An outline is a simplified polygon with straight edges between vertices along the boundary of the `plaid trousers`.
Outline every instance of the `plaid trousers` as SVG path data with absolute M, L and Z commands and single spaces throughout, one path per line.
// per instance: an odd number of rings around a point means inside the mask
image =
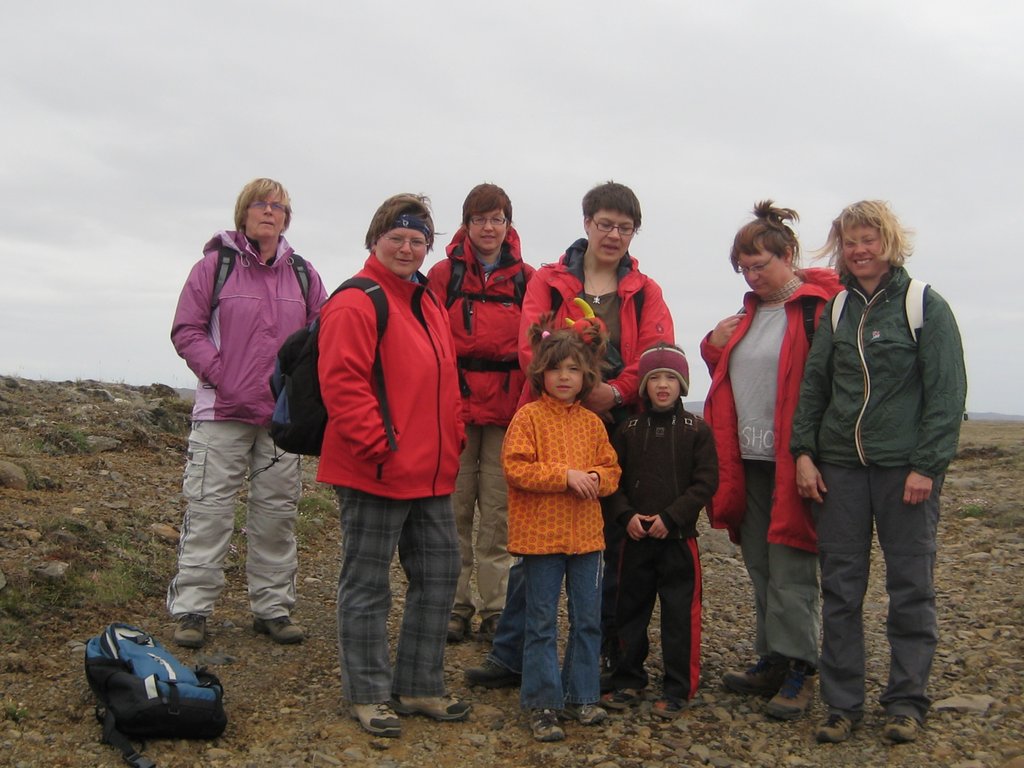
M 349 488 L 335 487 L 339 499 L 342 540 L 342 560 L 337 599 L 338 634 L 343 694 L 351 704 L 386 702 L 394 695 L 414 697 L 442 696 L 446 693 L 443 671 L 447 626 L 460 569 L 459 547 L 450 495 L 412 499 L 390 499 Z M 389 571 L 396 549 L 408 583 L 394 666 L 390 662 L 387 621 L 393 598 Z

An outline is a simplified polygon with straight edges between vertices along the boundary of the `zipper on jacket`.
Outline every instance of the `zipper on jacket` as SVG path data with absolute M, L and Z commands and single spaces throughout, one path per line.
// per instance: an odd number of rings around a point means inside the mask
M 855 445 L 861 465 L 867 466 L 868 462 L 863 443 L 861 431 L 863 421 L 869 403 L 871 391 L 871 379 L 866 359 L 866 353 L 863 338 L 864 331 L 868 315 L 874 304 L 887 292 L 884 287 L 868 300 L 859 290 L 855 292 L 865 300 L 865 306 L 857 326 L 857 348 L 862 370 L 864 396 L 862 405 L 856 420 L 854 433 Z

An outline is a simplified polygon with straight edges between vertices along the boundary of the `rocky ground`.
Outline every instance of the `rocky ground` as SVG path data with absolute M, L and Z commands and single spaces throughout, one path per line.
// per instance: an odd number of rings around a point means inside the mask
M 690 711 L 670 724 L 649 715 L 649 704 L 596 728 L 568 725 L 566 742 L 544 745 L 531 740 L 514 691 L 468 689 L 461 670 L 480 661 L 488 648 L 476 640 L 449 647 L 446 670 L 451 690 L 473 702 L 473 714 L 465 723 L 440 724 L 421 718 L 405 719 L 400 740 L 375 740 L 360 730 L 341 703 L 335 637 L 334 590 L 338 568 L 338 528 L 331 495 L 309 482 L 300 520 L 300 605 L 295 617 L 310 633 L 302 646 L 280 647 L 252 632 L 244 592 L 244 535 L 238 535 L 228 571 L 229 586 L 211 622 L 212 640 L 202 651 L 179 650 L 181 660 L 209 666 L 224 682 L 230 723 L 223 737 L 212 741 L 151 741 L 144 752 L 160 766 L 579 766 L 598 768 L 654 766 L 1024 766 L 1024 640 L 1024 544 L 1021 501 L 1024 482 L 1024 424 L 968 422 L 946 488 L 937 575 L 942 638 L 932 677 L 933 712 L 918 743 L 891 747 L 880 742 L 877 698 L 886 675 L 884 570 L 877 558 L 867 603 L 869 709 L 865 727 L 844 745 L 819 746 L 813 740 L 813 727 L 823 714 L 819 702 L 807 718 L 785 724 L 765 718 L 763 701 L 729 694 L 717 683 L 723 671 L 751 661 L 752 606 L 747 578 L 737 551 L 715 531 L 702 536 L 705 589 L 703 683 Z M 163 607 L 163 591 L 173 571 L 187 409 L 172 390 L 159 386 L 137 388 L 94 382 L 48 383 L 0 377 L 0 766 L 121 766 L 119 754 L 103 743 L 82 669 L 83 643 L 112 620 L 137 624 L 168 642 L 173 629 Z M 395 570 L 396 612 L 401 609 L 401 575 Z

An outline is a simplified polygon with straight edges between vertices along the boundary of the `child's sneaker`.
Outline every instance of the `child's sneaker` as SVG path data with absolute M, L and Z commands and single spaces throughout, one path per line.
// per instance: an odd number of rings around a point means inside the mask
M 606 694 L 601 697 L 601 703 L 605 708 L 622 711 L 637 705 L 644 699 L 641 691 L 636 689 L 623 688 L 614 690 Z
M 652 713 L 660 717 L 667 719 L 674 719 L 680 716 L 687 708 L 686 703 L 674 697 L 666 696 L 655 701 L 652 707 Z
M 567 703 L 561 713 L 561 718 L 575 720 L 586 726 L 599 724 L 607 719 L 608 715 L 606 710 L 595 704 L 577 704 Z
M 539 709 L 532 711 L 530 721 L 531 732 L 535 740 L 542 742 L 562 741 L 565 737 L 564 731 L 558 724 L 558 718 L 554 709 Z

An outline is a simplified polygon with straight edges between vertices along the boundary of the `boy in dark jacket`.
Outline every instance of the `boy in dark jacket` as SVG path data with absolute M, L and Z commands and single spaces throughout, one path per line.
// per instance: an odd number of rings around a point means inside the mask
M 620 653 L 611 677 L 611 691 L 602 698 L 603 706 L 621 711 L 641 702 L 648 678 L 644 665 L 649 649 L 648 628 L 657 596 L 661 602 L 661 628 L 664 681 L 662 695 L 653 703 L 652 712 L 667 719 L 679 716 L 695 693 L 699 681 L 700 659 L 702 582 L 696 527 L 699 512 L 714 494 L 718 484 L 718 462 L 711 431 L 701 418 L 686 411 L 680 398 L 688 393 L 688 364 L 681 348 L 663 342 L 643 352 L 639 360 L 640 391 L 644 412 L 623 422 L 612 438 L 623 472 L 619 490 L 606 503 L 604 512 L 625 527 L 628 536 L 622 554 L 616 617 Z

